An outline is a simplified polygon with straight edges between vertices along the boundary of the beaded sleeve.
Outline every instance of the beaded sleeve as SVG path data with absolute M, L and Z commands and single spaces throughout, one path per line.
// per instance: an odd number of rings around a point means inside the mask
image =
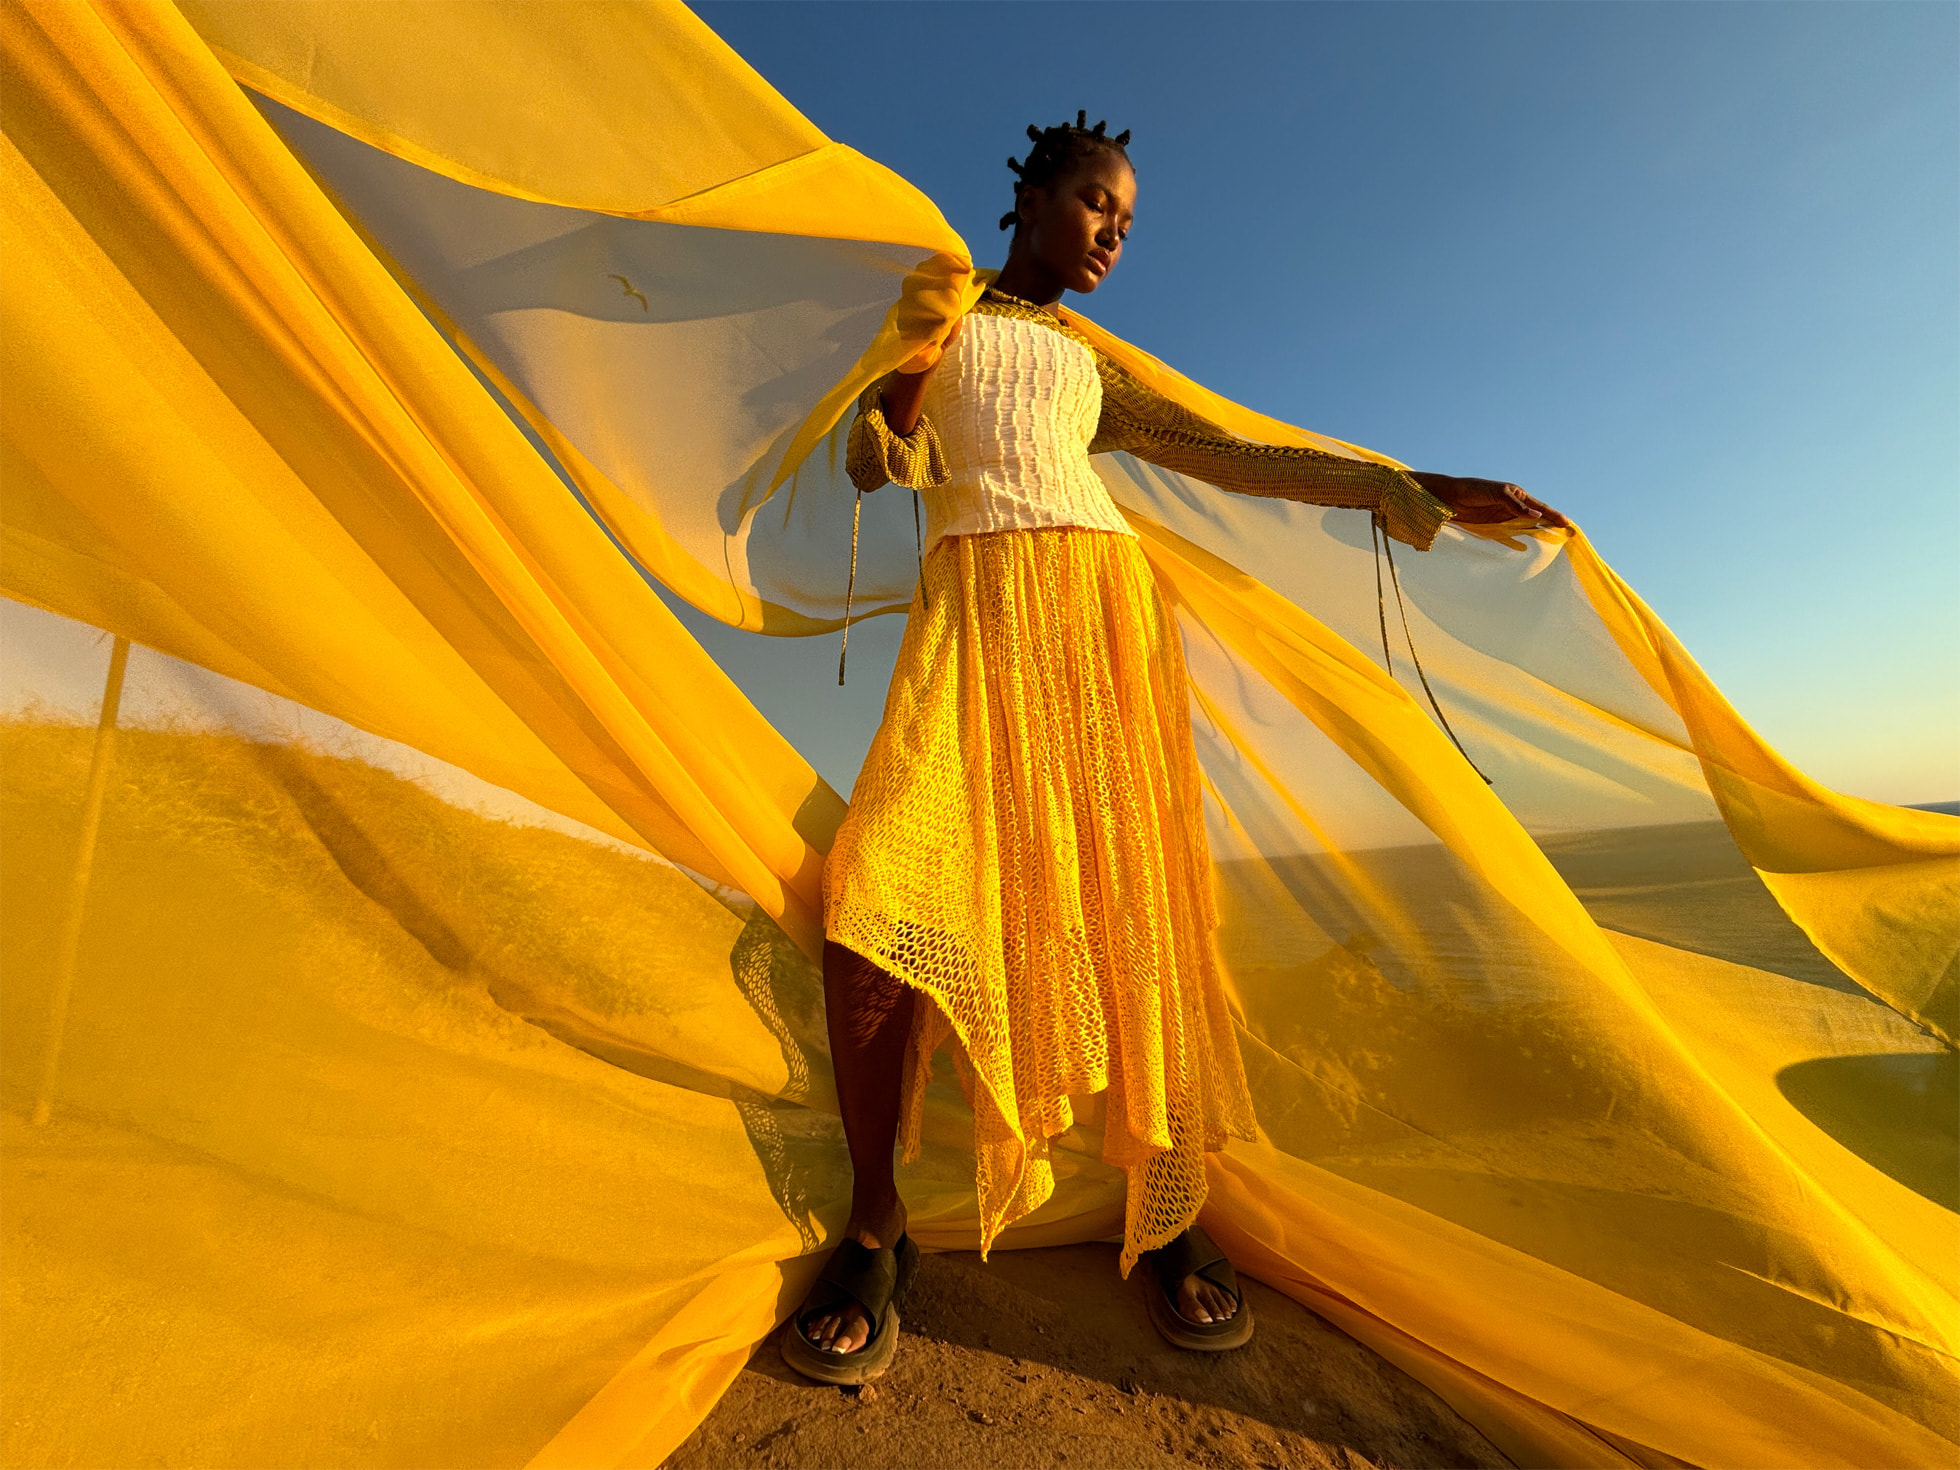
M 889 427 L 882 408 L 881 384 L 875 382 L 859 397 L 856 416 L 846 442 L 846 473 L 859 492 L 873 491 L 888 482 L 916 490 L 944 485 L 950 478 L 940 440 L 928 416 L 922 414 L 910 435 L 900 436 Z
M 1145 385 L 1119 365 L 1098 352 L 1097 360 L 1103 388 L 1102 416 L 1090 452 L 1124 450 L 1141 459 L 1234 492 L 1378 512 L 1387 534 L 1420 550 L 1429 549 L 1438 530 L 1454 513 L 1403 470 L 1310 447 L 1270 446 L 1241 439 Z

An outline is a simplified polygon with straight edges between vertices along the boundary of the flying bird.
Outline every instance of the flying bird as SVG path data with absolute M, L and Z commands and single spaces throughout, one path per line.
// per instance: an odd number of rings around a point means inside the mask
M 647 299 L 641 292 L 634 288 L 629 280 L 622 275 L 613 274 L 609 277 L 619 282 L 625 295 L 629 296 L 637 300 L 643 312 L 647 312 L 649 308 Z

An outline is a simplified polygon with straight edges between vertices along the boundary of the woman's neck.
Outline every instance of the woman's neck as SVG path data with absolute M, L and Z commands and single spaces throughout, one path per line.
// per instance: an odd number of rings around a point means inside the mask
M 1060 302 L 1064 289 L 1051 273 L 1037 263 L 1011 250 L 1009 258 L 991 284 L 997 290 L 1043 308 L 1051 308 Z

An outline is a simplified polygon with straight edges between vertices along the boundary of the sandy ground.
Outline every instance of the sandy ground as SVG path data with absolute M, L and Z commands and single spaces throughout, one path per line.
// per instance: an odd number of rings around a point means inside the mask
M 1246 1283 L 1257 1329 L 1250 1345 L 1222 1354 L 1185 1353 L 1161 1341 L 1145 1316 L 1142 1269 L 1127 1283 L 1118 1278 L 1113 1244 L 996 1252 L 986 1265 L 972 1252 L 924 1256 L 892 1369 L 863 1391 L 810 1384 L 782 1363 L 774 1336 L 765 1342 L 701 1426 L 665 1461 L 665 1470 L 736 1470 L 740 1467 L 842 1467 L 872 1470 L 958 1465 L 1000 1470 L 1061 1466 L 1076 1470 L 1192 1466 L 1308 1470 L 1312 1467 L 1504 1467 L 1510 1462 L 1428 1390 L 1307 1310 L 1255 1282 Z

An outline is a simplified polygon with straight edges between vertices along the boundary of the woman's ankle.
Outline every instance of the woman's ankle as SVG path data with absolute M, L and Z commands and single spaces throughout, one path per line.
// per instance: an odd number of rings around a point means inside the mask
M 907 1213 L 902 1201 L 894 1191 L 889 1197 L 875 1201 L 855 1202 L 844 1234 L 872 1248 L 893 1248 L 906 1229 Z

